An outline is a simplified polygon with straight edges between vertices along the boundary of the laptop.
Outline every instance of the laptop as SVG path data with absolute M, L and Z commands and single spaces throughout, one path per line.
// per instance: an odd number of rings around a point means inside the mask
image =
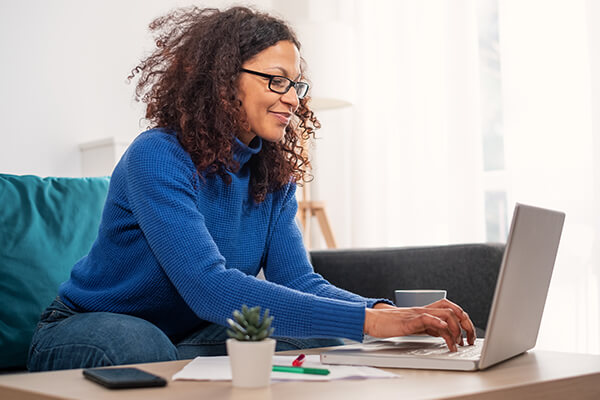
M 477 339 L 475 345 L 459 346 L 455 354 L 449 351 L 443 339 L 424 336 L 411 336 L 384 339 L 337 347 L 321 354 L 321 362 L 325 364 L 362 365 L 391 368 L 406 368 L 472 371 L 481 370 L 518 355 L 534 347 L 536 342 L 565 217 L 564 213 L 521 204 L 516 204 L 495 291 L 487 326 L 485 339 Z

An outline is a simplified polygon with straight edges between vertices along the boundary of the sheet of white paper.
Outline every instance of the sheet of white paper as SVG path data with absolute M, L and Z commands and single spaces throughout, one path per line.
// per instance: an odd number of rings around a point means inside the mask
M 398 378 L 398 375 L 375 368 L 371 367 L 327 365 L 320 364 L 320 355 L 307 355 L 303 367 L 308 367 L 325 368 L 330 370 L 330 375 L 320 375 L 293 373 L 272 372 L 271 379 L 273 382 L 278 381 L 328 381 L 336 379 L 355 379 L 378 378 Z M 216 357 L 198 357 L 193 360 L 173 376 L 173 380 L 210 380 L 215 381 L 232 379 L 229 358 L 228 356 L 220 356 Z M 291 366 L 295 356 L 285 356 L 275 355 L 273 358 L 273 364 L 278 365 Z

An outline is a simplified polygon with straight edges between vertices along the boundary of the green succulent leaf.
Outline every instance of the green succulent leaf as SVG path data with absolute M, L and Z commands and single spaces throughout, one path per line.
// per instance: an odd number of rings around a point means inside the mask
M 232 330 L 244 333 L 248 332 L 247 331 L 247 329 L 242 326 L 231 319 L 228 319 L 227 321 Z
M 249 325 L 256 326 L 259 324 L 260 312 L 260 307 L 256 306 L 258 307 L 253 307 L 250 311 L 248 318 Z
M 247 336 L 240 332 L 236 332 L 231 330 L 227 330 L 227 332 L 228 336 L 234 339 L 241 341 L 248 341 Z
M 268 330 L 270 327 L 273 320 L 273 317 L 269 317 L 267 318 L 263 318 L 263 320 L 259 328 L 259 329 L 264 330 Z
M 248 322 L 244 316 L 239 310 L 235 310 L 233 313 L 233 316 L 237 323 L 244 327 L 246 327 L 248 326 Z

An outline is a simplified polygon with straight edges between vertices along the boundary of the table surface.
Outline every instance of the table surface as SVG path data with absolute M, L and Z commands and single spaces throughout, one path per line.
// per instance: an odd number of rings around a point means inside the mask
M 136 365 L 136 367 L 167 378 L 169 382 L 166 387 L 137 389 L 113 390 L 106 389 L 84 378 L 80 369 L 37 373 L 21 373 L 0 376 L 0 399 L 163 399 L 279 399 L 294 400 L 343 398 L 347 400 L 355 399 L 398 398 L 423 399 L 445 398 L 510 399 L 526 398 L 531 399 L 562 399 L 571 397 L 595 399 L 600 398 L 600 356 L 596 355 L 538 351 L 531 351 L 483 371 L 475 372 L 465 372 L 401 369 L 384 369 L 400 376 L 396 379 L 341 380 L 325 382 L 274 382 L 268 387 L 256 389 L 245 389 L 233 388 L 230 382 L 184 381 L 172 381 L 171 377 L 187 364 L 189 360 L 143 364 Z M 314 349 L 303 352 L 309 354 L 317 354 L 324 349 Z

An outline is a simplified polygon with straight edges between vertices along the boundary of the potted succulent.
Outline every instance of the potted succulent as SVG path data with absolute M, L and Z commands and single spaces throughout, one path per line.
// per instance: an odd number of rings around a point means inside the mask
M 273 317 L 268 315 L 270 310 L 266 309 L 261 319 L 261 306 L 249 308 L 244 304 L 241 309 L 233 311 L 233 317 L 227 320 L 230 328 L 227 332 L 230 338 L 226 341 L 227 351 L 230 359 L 232 374 L 232 382 L 234 387 L 260 387 L 267 386 L 270 382 L 273 355 L 275 348 L 276 341 L 269 337 L 275 329 L 271 327 Z

